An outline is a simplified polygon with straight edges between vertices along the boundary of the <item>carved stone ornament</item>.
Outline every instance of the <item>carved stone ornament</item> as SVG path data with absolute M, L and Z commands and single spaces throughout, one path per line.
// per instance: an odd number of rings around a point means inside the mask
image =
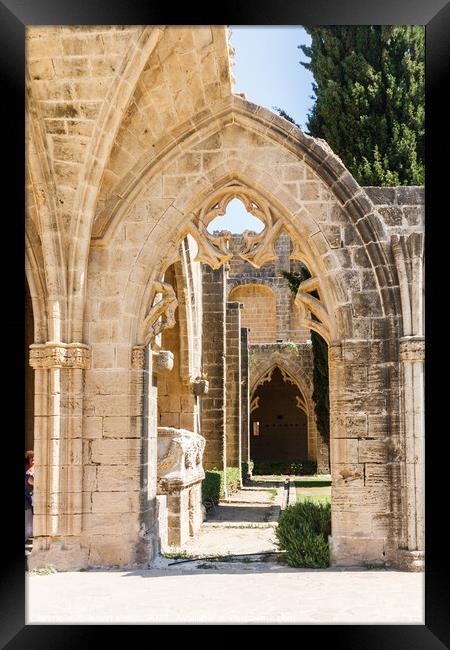
M 274 246 L 283 229 L 283 222 L 279 219 L 274 219 L 270 206 L 250 189 L 236 182 L 234 182 L 215 193 L 194 216 L 193 220 L 187 227 L 186 231 L 196 240 L 198 247 L 196 261 L 207 263 L 215 270 L 231 259 L 233 255 L 228 244 L 232 234 L 228 231 L 222 231 L 219 236 L 211 235 L 207 228 L 209 224 L 217 217 L 225 214 L 228 204 L 234 199 L 240 200 L 248 212 L 260 220 L 265 226 L 260 234 L 245 230 L 243 234 L 243 243 L 239 256 L 257 268 L 269 261 L 277 259 Z
M 158 427 L 158 446 L 157 473 L 158 485 L 161 491 L 170 491 L 171 486 L 175 488 L 195 482 L 204 478 L 202 463 L 203 454 L 206 442 L 205 438 L 198 434 L 184 429 L 179 429 L 172 427 Z
M 131 361 L 131 367 L 137 370 L 144 369 L 145 365 L 145 346 L 137 345 L 132 348 Z
M 420 337 L 404 337 L 400 339 L 400 359 L 403 361 L 424 361 L 425 357 L 425 343 L 424 338 Z
M 90 349 L 88 345 L 76 342 L 74 343 L 48 342 L 43 344 L 31 344 L 29 361 L 30 365 L 33 369 L 62 368 L 87 369 L 91 366 L 89 357 Z
M 154 368 L 155 372 L 170 371 L 173 369 L 174 361 L 174 356 L 172 352 L 167 350 L 161 350 L 157 352 L 153 352 Z
M 178 301 L 173 288 L 170 284 L 160 281 L 154 281 L 152 286 L 150 303 L 150 307 L 144 321 L 145 339 L 146 346 L 159 334 L 164 330 L 172 328 L 176 324 L 175 315 L 175 311 L 178 305 Z

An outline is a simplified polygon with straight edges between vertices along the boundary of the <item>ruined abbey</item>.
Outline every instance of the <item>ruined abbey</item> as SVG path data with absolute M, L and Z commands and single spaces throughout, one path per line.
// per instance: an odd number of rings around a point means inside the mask
M 343 566 L 383 562 L 412 571 L 424 569 L 424 320 L 423 316 L 424 252 L 424 187 L 360 187 L 326 142 L 308 136 L 287 120 L 233 92 L 231 69 L 233 56 L 227 27 L 120 26 L 82 27 L 31 27 L 27 29 L 26 202 L 26 449 L 35 449 L 33 548 L 28 561 L 30 569 L 53 565 L 60 571 L 99 566 L 127 566 L 148 563 L 166 546 L 181 546 L 202 524 L 201 489 L 205 469 L 239 467 L 244 482 L 251 460 L 300 458 L 316 463 L 319 473 L 331 473 L 332 534 L 329 542 L 333 564 Z M 311 329 L 321 335 L 328 345 L 330 413 L 329 441 L 318 432 L 314 408 Z M 264 226 L 260 233 L 213 231 L 210 225 L 236 199 Z M 294 296 L 281 272 L 295 272 L 305 266 L 310 274 Z

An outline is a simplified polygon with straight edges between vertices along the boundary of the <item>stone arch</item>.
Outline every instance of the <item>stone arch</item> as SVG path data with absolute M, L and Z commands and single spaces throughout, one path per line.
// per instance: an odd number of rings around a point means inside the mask
M 346 215 L 348 225 L 353 227 L 355 236 L 360 241 L 368 260 L 368 265 L 374 269 L 377 287 L 380 294 L 382 313 L 395 314 L 398 306 L 398 299 L 385 289 L 395 286 L 395 279 L 391 268 L 392 260 L 389 250 L 380 244 L 385 238 L 384 228 L 373 210 L 373 205 L 363 188 L 360 188 L 339 160 L 324 142 L 307 136 L 290 123 L 267 110 L 249 103 L 235 95 L 219 101 L 211 110 L 196 117 L 178 128 L 175 133 L 164 138 L 160 145 L 156 145 L 150 156 L 144 156 L 119 186 L 117 194 L 107 204 L 94 225 L 93 238 L 100 243 L 109 238 L 129 206 L 144 190 L 148 179 L 179 158 L 180 153 L 198 145 L 199 141 L 213 137 L 227 126 L 238 125 L 254 137 L 263 138 L 305 163 L 325 184 Z M 283 202 L 303 224 L 310 224 L 310 236 L 317 234 L 318 248 L 326 246 L 326 238 L 306 210 L 301 210 L 291 195 L 283 198 Z M 216 179 L 222 179 L 227 175 L 226 163 L 222 162 L 208 180 L 203 176 L 199 176 L 199 185 L 194 189 L 197 200 L 201 189 L 210 188 Z M 181 191 L 172 206 L 187 216 L 186 199 Z M 267 188 L 275 189 L 279 184 L 272 178 Z M 233 160 L 232 168 L 235 172 L 239 165 L 238 160 Z M 240 167 L 250 168 L 249 161 Z M 108 221 L 101 215 L 108 215 Z
M 289 346 L 284 346 L 288 353 L 283 353 L 280 345 L 280 350 L 272 349 L 276 346 L 267 346 L 267 351 L 256 366 L 250 366 L 250 395 L 252 400 L 256 389 L 271 376 L 275 368 L 279 368 L 288 379 L 296 384 L 304 400 L 306 410 L 308 430 L 308 452 L 310 459 L 318 462 L 320 473 L 329 472 L 328 460 L 321 450 L 321 442 L 318 438 L 315 416 L 314 403 L 312 399 L 313 388 L 312 378 L 305 368 L 305 364 L 297 357 L 289 353 Z
M 242 327 L 250 328 L 249 339 L 249 343 L 274 343 L 277 337 L 276 302 L 276 297 L 272 288 L 263 282 L 249 282 L 247 283 L 241 283 L 233 288 L 228 295 L 228 300 L 242 302 L 243 306 L 241 313 L 241 321 Z
M 32 117 L 27 134 L 27 177 L 29 181 L 27 197 L 26 244 L 26 270 L 32 296 L 35 316 L 42 313 L 42 318 L 36 318 L 35 325 L 39 330 L 41 338 L 44 329 L 46 334 L 45 340 L 65 340 L 67 335 L 65 326 L 67 287 L 66 282 L 63 230 L 56 200 L 55 184 L 46 154 L 45 133 L 39 108 L 28 88 L 27 95 L 27 110 Z M 46 302 L 45 307 L 38 305 L 37 294 Z
M 254 404 L 255 400 L 255 395 L 264 384 L 272 381 L 275 372 L 279 370 L 285 384 L 289 383 L 295 386 L 301 396 L 297 398 L 296 407 L 303 412 L 306 417 L 307 433 L 306 437 L 307 449 L 307 456 L 309 460 L 317 461 L 317 443 L 316 438 L 317 432 L 314 424 L 314 412 L 312 408 L 311 399 L 302 382 L 283 367 L 284 364 L 276 362 L 268 370 L 252 382 L 252 388 L 250 394 L 251 413 L 262 405 L 258 403 Z
M 305 262 L 313 277 L 301 284 L 298 296 L 303 312 L 302 325 L 318 331 L 330 345 L 330 389 L 333 415 L 331 423 L 334 464 L 337 497 L 342 485 L 339 472 L 352 472 L 346 465 L 352 457 L 355 439 L 363 439 L 378 414 L 385 412 L 391 384 L 389 377 L 374 393 L 367 393 L 367 364 L 383 373 L 383 366 L 396 360 L 386 335 L 388 325 L 395 333 L 396 295 L 389 266 L 382 268 L 388 254 L 385 249 L 383 227 L 375 233 L 370 211 L 372 206 L 363 189 L 353 184 L 351 177 L 325 145 L 303 135 L 262 109 L 253 113 L 246 104 L 236 107 L 236 97 L 222 104 L 223 114 L 185 137 L 178 131 L 176 144 L 165 142 L 160 152 L 151 159 L 139 163 L 135 178 L 128 177 L 120 189 L 120 199 L 112 198 L 106 209 L 112 216 L 93 237 L 91 252 L 95 257 L 114 247 L 125 250 L 129 246 L 128 265 L 120 277 L 112 278 L 108 288 L 123 296 L 123 308 L 127 324 L 124 340 L 128 346 L 145 344 L 145 324 L 153 282 L 178 259 L 180 240 L 189 235 L 197 240 L 199 259 L 219 268 L 227 259 L 226 237 L 208 238 L 204 232 L 205 217 L 224 199 L 245 193 L 270 219 L 257 241 L 249 239 L 245 254 L 254 258 L 260 249 L 260 259 L 270 259 L 272 237 L 285 230 L 294 245 L 292 258 Z M 344 494 L 333 510 L 333 535 L 345 545 L 340 557 L 352 556 L 353 532 L 351 518 L 345 518 Z M 188 174 L 181 186 L 173 169 L 186 168 L 186 160 L 193 151 L 203 159 L 201 172 Z M 360 268 L 374 280 L 369 303 L 362 302 Z M 294 189 L 283 181 L 282 166 L 289 166 L 292 174 L 301 178 Z M 311 189 L 311 184 L 327 206 L 316 209 L 305 193 Z M 265 162 L 260 162 L 249 141 L 268 148 Z M 341 248 L 348 229 L 356 242 L 350 252 Z M 145 211 L 155 192 L 158 199 L 166 205 Z M 388 490 L 383 488 L 377 513 L 383 512 Z M 376 554 L 380 555 L 388 533 L 376 540 Z M 141 200 L 143 213 L 133 215 L 130 211 Z M 239 138 L 244 138 L 243 145 L 236 154 L 229 143 L 239 144 Z M 364 502 L 365 494 L 355 492 L 354 499 Z M 319 291 L 319 302 L 310 295 L 310 291 Z M 384 432 L 389 425 L 386 417 L 380 425 Z M 357 387 L 356 400 L 348 386 Z M 359 480 L 360 474 L 356 468 L 353 480 Z M 110 260 L 112 275 L 115 260 Z M 365 417 L 358 417 L 362 408 Z M 313 313 L 320 321 L 312 320 Z

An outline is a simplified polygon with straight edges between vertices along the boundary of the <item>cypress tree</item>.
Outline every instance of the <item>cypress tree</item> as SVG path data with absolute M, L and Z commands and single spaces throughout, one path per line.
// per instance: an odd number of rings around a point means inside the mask
M 317 98 L 305 124 L 311 136 L 325 139 L 361 185 L 419 185 L 424 183 L 424 26 L 326 26 L 306 28 L 312 39 L 311 46 L 298 46 L 311 61 L 302 63 L 314 76 L 313 89 Z

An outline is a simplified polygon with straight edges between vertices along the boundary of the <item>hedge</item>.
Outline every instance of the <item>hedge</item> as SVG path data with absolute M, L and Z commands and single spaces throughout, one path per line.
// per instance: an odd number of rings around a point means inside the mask
M 281 475 L 285 474 L 298 475 L 314 475 L 317 471 L 317 463 L 313 461 L 307 460 L 281 461 L 262 461 L 254 460 L 253 475 Z
M 287 507 L 280 515 L 276 530 L 277 544 L 280 549 L 286 551 L 285 557 L 288 565 L 294 567 L 324 568 L 330 565 L 328 542 L 328 537 L 331 533 L 331 505 L 327 503 L 319 503 L 307 500 L 299 502 Z
M 208 508 L 218 504 L 220 499 L 224 497 L 225 493 L 224 484 L 224 471 L 215 468 L 212 470 L 205 471 L 205 478 L 202 483 L 202 503 Z M 240 486 L 239 469 L 238 467 L 228 467 L 226 471 L 227 487 L 227 491 L 229 494 L 238 490 Z

